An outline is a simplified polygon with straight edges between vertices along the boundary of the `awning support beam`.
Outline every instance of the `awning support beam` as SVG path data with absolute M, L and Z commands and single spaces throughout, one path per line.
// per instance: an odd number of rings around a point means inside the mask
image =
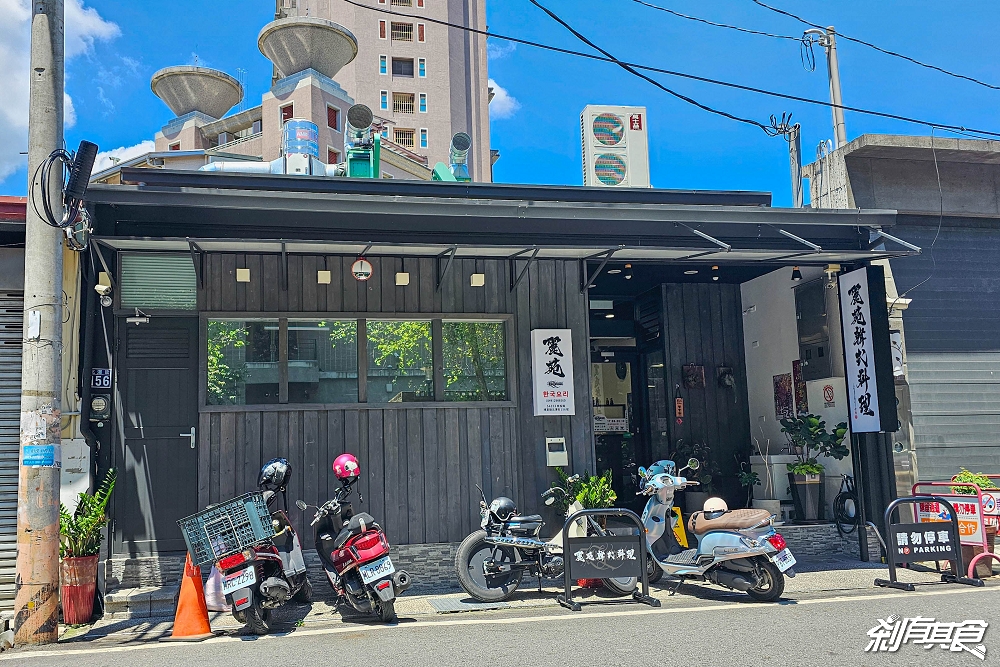
M 585 278 L 580 291 L 581 295 L 592 286 L 593 282 L 600 274 L 611 258 L 620 247 L 616 247 L 590 257 L 581 260 L 582 276 Z M 587 274 L 587 260 L 603 256 L 603 260 L 593 274 L 589 276 Z
M 99 246 L 102 245 L 99 241 L 95 245 L 96 253 L 101 264 L 109 278 L 112 289 L 117 292 L 117 287 L 113 272 L 109 268 L 107 263 Z
M 509 271 L 511 283 L 510 286 L 510 292 L 514 292 L 528 272 L 531 266 L 535 261 L 540 249 L 537 245 L 531 254 L 522 270 L 520 271 L 515 279 L 514 275 L 516 271 L 516 258 L 524 253 L 528 251 L 527 249 L 509 257 Z
M 444 279 L 447 275 L 457 254 L 458 246 L 456 245 L 441 253 L 435 257 L 435 265 L 437 278 L 435 291 L 440 291 Z M 443 270 L 441 272 L 440 265 L 441 259 L 447 254 L 448 258 Z
M 204 289 L 204 252 L 198 244 L 189 238 L 187 238 L 188 245 L 197 279 L 199 289 Z
M 816 252 L 822 252 L 822 247 L 785 230 L 780 228 L 775 228 L 778 232 L 784 236 L 810 248 Z
M 903 240 L 897 237 L 891 235 L 881 230 L 874 230 L 875 236 L 869 244 L 868 250 L 871 250 L 875 248 L 883 238 L 889 240 L 918 253 L 923 252 L 920 247 Z
M 286 244 L 283 240 L 281 243 L 281 269 L 282 291 L 288 291 L 288 258 L 287 253 Z
M 681 223 L 684 227 L 696 235 L 717 245 L 721 248 L 728 252 L 732 250 L 732 246 L 701 231 L 688 225 Z

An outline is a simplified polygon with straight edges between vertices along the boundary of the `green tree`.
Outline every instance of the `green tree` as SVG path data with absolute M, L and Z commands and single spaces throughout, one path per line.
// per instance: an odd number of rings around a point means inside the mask
M 476 394 L 483 400 L 490 400 L 491 390 L 495 393 L 504 389 L 504 378 L 505 348 L 504 325 L 500 322 L 446 322 L 443 326 L 444 377 L 446 382 L 446 389 L 458 383 L 462 378 L 470 375 L 475 378 Z M 499 379 L 499 386 L 491 387 L 491 377 L 495 385 Z
M 223 320 L 209 320 L 208 324 L 206 354 L 208 400 L 210 404 L 237 404 L 239 396 L 239 386 L 245 375 L 245 364 L 241 364 L 237 367 L 233 365 L 232 351 L 244 349 L 247 343 L 247 332 L 243 322 Z

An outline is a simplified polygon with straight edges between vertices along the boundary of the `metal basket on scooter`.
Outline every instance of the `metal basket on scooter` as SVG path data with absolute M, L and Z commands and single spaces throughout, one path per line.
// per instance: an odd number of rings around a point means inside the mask
M 181 530 L 194 566 L 199 566 L 214 562 L 271 539 L 274 534 L 271 522 L 271 516 L 261 492 L 250 492 L 228 501 L 210 507 L 177 522 Z

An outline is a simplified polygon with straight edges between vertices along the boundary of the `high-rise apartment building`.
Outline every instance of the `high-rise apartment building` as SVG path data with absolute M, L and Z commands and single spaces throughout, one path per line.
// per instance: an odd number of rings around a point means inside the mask
M 436 23 L 430 19 L 486 30 L 485 0 L 357 0 L 364 8 L 339 0 L 276 0 L 276 18 L 310 16 L 331 20 L 349 29 L 358 41 L 358 56 L 338 72 L 336 80 L 356 102 L 368 105 L 377 117 L 386 121 L 384 137 L 402 148 L 427 158 L 430 165 L 440 162 L 449 163 L 449 143 L 455 133 L 466 132 L 473 138 L 467 166 L 474 181 L 491 181 L 486 37 Z

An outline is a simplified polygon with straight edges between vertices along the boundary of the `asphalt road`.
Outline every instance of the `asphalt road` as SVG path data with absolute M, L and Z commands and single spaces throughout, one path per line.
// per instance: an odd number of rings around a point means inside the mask
M 990 623 L 984 642 L 989 652 L 986 661 L 996 663 L 1000 655 L 1000 588 L 968 589 L 951 586 L 933 586 L 912 593 L 878 591 L 844 595 L 815 594 L 774 605 L 750 603 L 728 597 L 724 599 L 686 597 L 657 610 L 637 604 L 594 604 L 577 613 L 560 609 L 478 612 L 403 619 L 395 626 L 337 622 L 324 627 L 288 628 L 285 634 L 265 637 L 227 636 L 196 644 L 170 644 L 136 640 L 132 643 L 70 642 L 43 651 L 17 650 L 0 655 L 0 661 L 24 666 L 81 667 L 111 666 L 118 667 L 274 665 L 380 665 L 416 667 L 483 665 L 539 666 L 730 665 L 775 667 L 782 665 L 879 665 L 932 666 L 984 664 L 970 653 L 950 653 L 937 647 L 902 646 L 896 654 L 866 654 L 867 631 L 889 615 L 929 617 L 944 621 L 983 619 Z

